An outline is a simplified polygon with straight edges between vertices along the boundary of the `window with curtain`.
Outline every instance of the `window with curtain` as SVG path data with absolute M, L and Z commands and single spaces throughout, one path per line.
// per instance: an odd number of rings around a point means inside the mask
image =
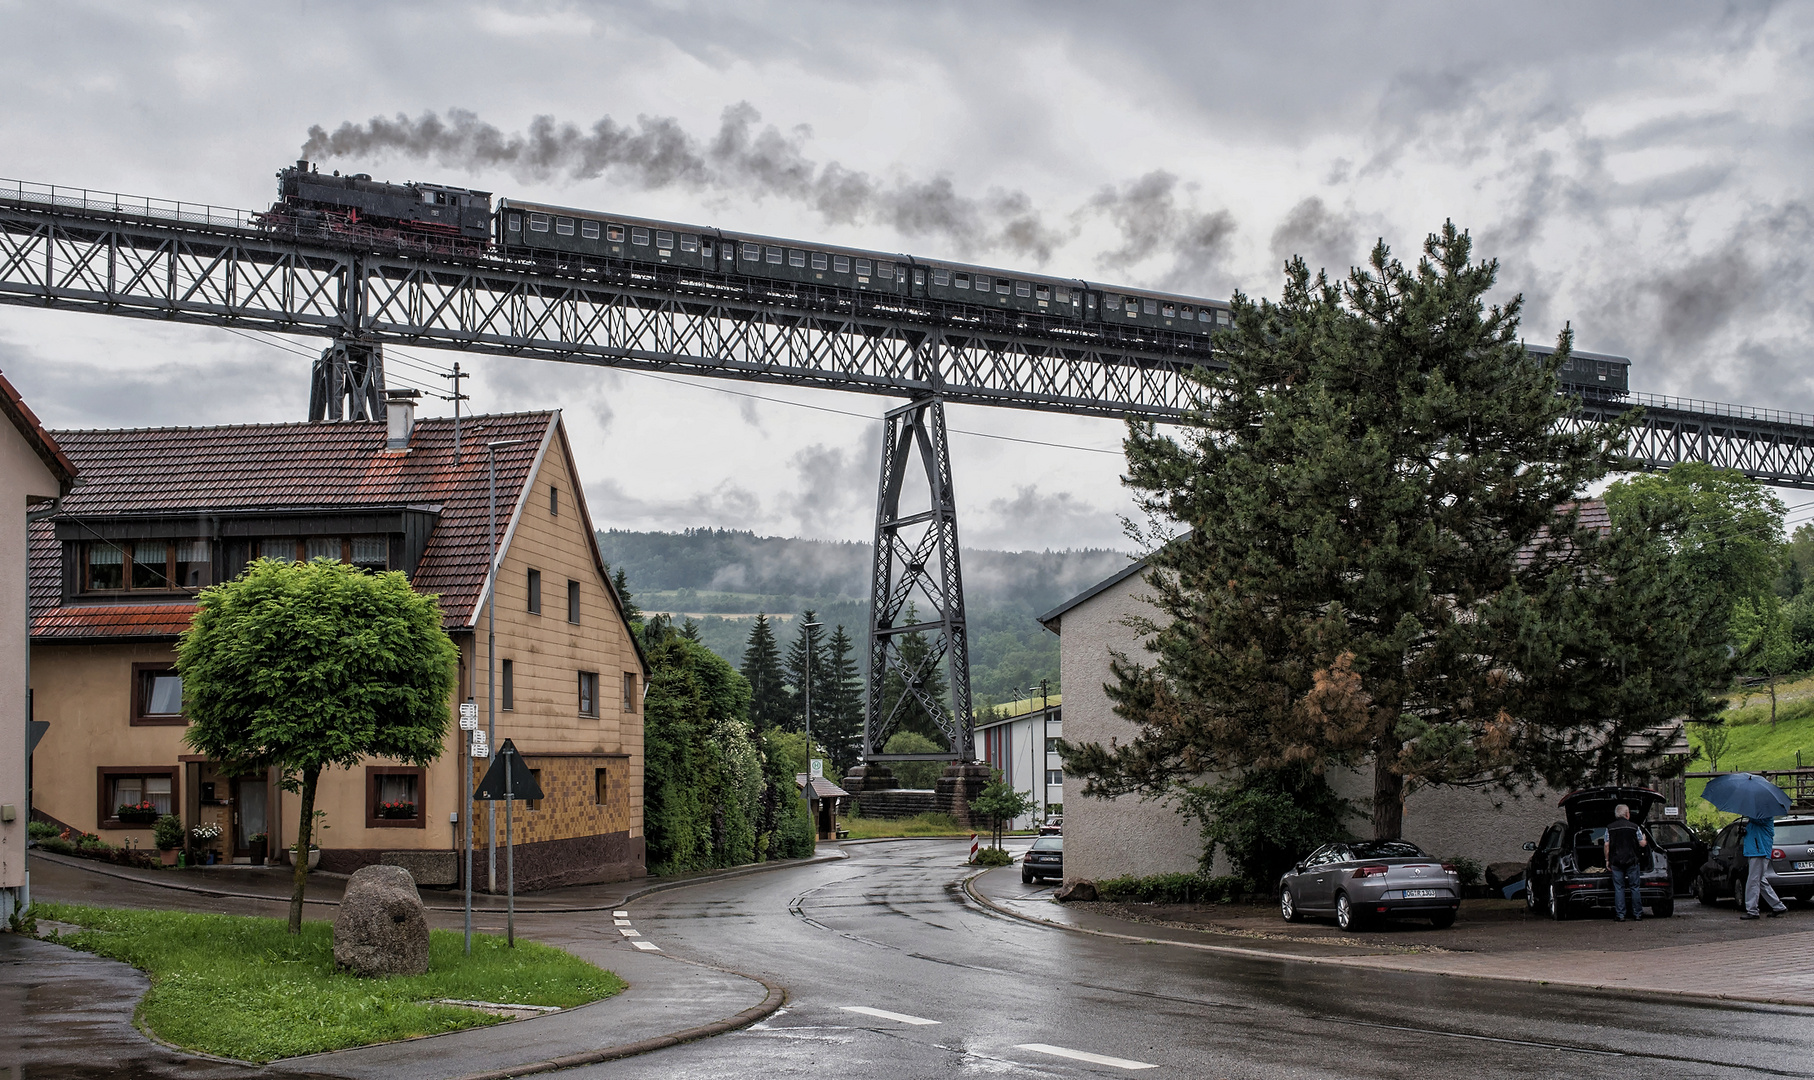
M 304 556 L 306 561 L 313 561 L 317 559 L 326 559 L 336 562 L 341 561 L 343 553 L 343 543 L 339 537 L 311 537 L 304 541 Z
M 388 569 L 389 544 L 387 536 L 356 536 L 351 539 L 351 563 L 358 568 L 371 572 L 381 572 Z
M 212 584 L 212 560 L 210 543 L 206 540 L 186 540 L 175 543 L 176 584 L 183 588 L 199 588 Z
M 170 589 L 169 569 L 170 544 L 164 540 L 136 541 L 132 545 L 131 589 Z
M 113 544 L 96 543 L 89 546 L 87 553 L 87 588 L 91 590 L 117 590 L 125 587 L 124 569 L 125 557 L 123 549 Z
M 137 806 L 149 802 L 159 815 L 172 813 L 172 797 L 173 785 L 172 778 L 167 775 L 153 775 L 139 776 L 117 775 L 112 777 L 113 793 L 111 801 L 114 808 L 122 806 Z
M 296 557 L 296 542 L 294 538 L 266 538 L 259 543 L 258 554 L 259 558 L 275 559 L 283 561 L 294 561 Z
M 598 674 L 594 672 L 583 672 L 578 672 L 578 711 L 581 716 L 594 717 L 599 716 L 598 697 Z

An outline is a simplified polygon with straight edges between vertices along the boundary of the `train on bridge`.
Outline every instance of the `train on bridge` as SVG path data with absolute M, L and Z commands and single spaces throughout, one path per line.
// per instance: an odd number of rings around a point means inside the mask
M 1220 301 L 916 256 L 821 244 L 504 198 L 493 207 L 491 192 L 427 183 L 390 184 L 365 174 L 323 174 L 305 160 L 280 170 L 278 200 L 260 219 L 265 228 L 286 234 L 331 237 L 380 250 L 519 260 L 538 268 L 664 279 L 688 274 L 703 285 L 760 291 L 771 300 L 876 312 L 895 305 L 907 316 L 913 308 L 936 303 L 941 321 L 1042 330 L 1134 341 L 1187 353 L 1211 353 L 1213 334 L 1233 323 L 1230 304 Z M 1629 362 L 1626 358 L 1575 351 L 1559 373 L 1568 388 L 1597 397 L 1622 397 L 1629 391 Z

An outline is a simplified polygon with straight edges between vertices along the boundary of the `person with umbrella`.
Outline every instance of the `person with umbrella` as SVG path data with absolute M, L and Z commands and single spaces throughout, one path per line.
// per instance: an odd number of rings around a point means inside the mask
M 1783 913 L 1787 908 L 1766 879 L 1771 853 L 1774 847 L 1774 818 L 1789 811 L 1793 804 L 1782 789 L 1762 776 L 1750 773 L 1732 773 L 1716 777 L 1708 782 L 1702 796 L 1720 810 L 1737 814 L 1749 818 L 1742 851 L 1747 861 L 1744 910 L 1739 917 L 1746 921 L 1760 918 L 1760 900 L 1765 906 L 1765 913 L 1773 917 Z

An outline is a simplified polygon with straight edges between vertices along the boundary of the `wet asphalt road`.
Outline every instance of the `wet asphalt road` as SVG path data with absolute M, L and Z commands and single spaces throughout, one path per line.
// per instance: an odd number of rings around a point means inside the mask
M 850 860 L 654 894 L 630 904 L 631 920 L 645 939 L 676 955 L 769 977 L 790 988 L 789 1006 L 753 1029 L 563 1075 L 610 1078 L 839 1076 L 842 1080 L 946 1076 L 1419 1077 L 1741 1077 L 1814 1075 L 1814 1010 L 1621 997 L 1563 989 L 1259 960 L 1108 940 L 1030 925 L 983 909 L 962 892 L 962 844 L 933 841 L 850 847 Z M 1120 1059 L 1121 1066 L 1059 1056 L 1059 1049 Z M 852 1007 L 879 1010 L 933 1025 L 848 1011 Z

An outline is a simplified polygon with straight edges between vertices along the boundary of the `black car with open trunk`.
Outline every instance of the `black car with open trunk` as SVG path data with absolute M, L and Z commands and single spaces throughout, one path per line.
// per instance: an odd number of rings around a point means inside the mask
M 1640 904 L 1661 918 L 1673 915 L 1674 895 L 1667 852 L 1644 822 L 1665 801 L 1663 795 L 1655 790 L 1631 787 L 1598 787 L 1569 793 L 1558 802 L 1565 819 L 1550 825 L 1538 842 L 1526 842 L 1525 849 L 1533 852 L 1525 876 L 1527 904 L 1531 911 L 1543 911 L 1559 921 L 1595 908 L 1613 909 L 1613 887 L 1603 845 L 1617 806 L 1623 804 L 1648 841 L 1639 854 Z

